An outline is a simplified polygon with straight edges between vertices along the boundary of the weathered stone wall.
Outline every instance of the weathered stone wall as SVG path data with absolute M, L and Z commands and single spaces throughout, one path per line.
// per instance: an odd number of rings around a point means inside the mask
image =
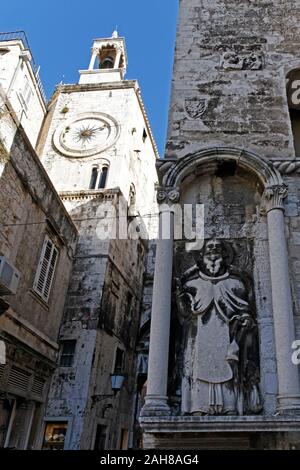
M 14 138 L 8 150 L 3 148 L 2 157 L 6 162 L 0 182 L 1 229 L 0 250 L 3 255 L 14 264 L 21 273 L 20 285 L 16 296 L 6 298 L 13 310 L 18 313 L 34 327 L 38 329 L 55 342 L 58 334 L 72 262 L 72 256 L 76 243 L 77 234 L 76 229 L 66 211 L 23 131 L 19 129 L 15 133 Z M 44 238 L 46 233 L 50 234 L 57 243 L 60 253 L 56 274 L 49 301 L 48 306 L 34 294 L 32 289 Z M 12 121 L 12 116 L 8 115 L 4 118 Z
M 284 179 L 287 185 L 288 183 L 289 191 L 285 206 L 286 212 L 286 233 L 288 244 L 288 248 L 290 267 L 290 273 L 292 284 L 292 293 L 295 318 L 296 334 L 296 338 L 300 340 L 300 178 L 296 176 L 288 176 Z
M 177 37 L 167 149 L 167 157 L 180 157 L 200 148 L 222 146 L 233 146 L 248 149 L 270 158 L 282 159 L 287 158 L 291 159 L 295 156 L 287 103 L 285 78 L 288 71 L 300 66 L 300 54 L 296 39 L 299 35 L 299 2 L 295 0 L 290 1 L 274 0 L 253 1 L 245 0 L 181 0 Z
M 202 148 L 233 147 L 249 150 L 275 161 L 275 165 L 282 173 L 289 190 L 285 205 L 285 216 L 296 330 L 298 339 L 300 334 L 299 307 L 299 263 L 300 259 L 299 240 L 299 200 L 300 194 L 299 163 L 295 156 L 294 142 L 289 113 L 286 86 L 286 76 L 289 71 L 300 66 L 300 55 L 295 38 L 299 33 L 299 3 L 295 1 L 231 1 L 181 0 L 174 68 L 168 137 L 165 156 L 179 158 Z M 244 230 L 242 236 L 255 239 L 254 258 L 254 280 L 257 287 L 256 300 L 259 312 L 269 311 L 262 315 L 260 327 L 263 347 L 269 359 L 264 368 L 269 389 L 274 393 L 276 380 L 272 326 L 271 300 L 265 301 L 271 289 L 268 255 L 268 239 L 266 231 L 266 218 L 260 216 L 260 202 L 256 201 L 258 215 L 263 231 L 251 234 Z M 206 237 L 217 232 L 226 239 L 235 238 L 236 221 L 242 216 L 234 208 L 236 198 L 240 198 L 242 189 L 235 188 L 233 181 L 226 198 L 216 204 L 213 196 L 206 201 L 207 210 L 212 211 L 213 217 L 206 221 Z M 229 216 L 228 223 L 224 225 L 224 209 Z M 289 163 L 281 164 L 282 160 L 295 161 L 292 168 Z
M 1 92 L 2 110 L 0 132 L 0 160 L 2 164 L 2 170 L 0 174 L 0 253 L 19 270 L 21 276 L 16 295 L 2 296 L 10 306 L 0 317 L 0 336 L 5 345 L 6 355 L 6 363 L 0 367 L 0 413 L 7 413 L 8 423 L 1 428 L 0 443 L 1 448 L 7 438 L 6 445 L 19 449 L 38 448 L 42 437 L 43 424 L 42 417 L 51 377 L 56 364 L 58 349 L 58 337 L 77 238 L 77 231 L 42 166 L 10 103 Z M 33 289 L 35 278 L 46 233 L 50 237 L 60 251 L 48 302 L 44 301 Z M 15 417 L 9 418 L 13 404 L 15 408 Z
M 60 339 L 76 339 L 76 345 L 74 361 L 72 368 L 59 368 L 54 374 L 47 408 L 46 417 L 59 417 L 72 418 L 72 430 L 70 441 L 65 444 L 68 449 L 85 449 L 93 447 L 96 435 L 97 424 L 107 425 L 107 448 L 119 448 L 121 429 L 131 430 L 135 404 L 136 372 L 136 360 L 135 351 L 140 319 L 144 265 L 146 248 L 140 241 L 126 240 L 101 240 L 97 231 L 99 224 L 112 224 L 109 214 L 100 219 L 101 207 L 107 197 L 117 207 L 119 191 L 108 190 L 90 197 L 89 201 L 77 199 L 65 201 L 73 218 L 76 222 L 79 232 L 79 238 L 66 305 L 64 319 L 61 330 Z M 124 385 L 119 393 L 112 395 L 110 375 L 114 372 L 114 363 L 117 346 L 124 351 L 124 372 L 126 376 Z M 132 303 L 130 311 L 127 304 L 128 293 L 132 294 Z

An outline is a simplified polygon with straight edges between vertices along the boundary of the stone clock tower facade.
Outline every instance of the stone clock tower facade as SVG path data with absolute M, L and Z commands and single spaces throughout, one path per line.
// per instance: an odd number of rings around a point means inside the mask
M 60 445 L 52 439 L 58 431 L 65 436 L 63 445 L 65 449 L 125 449 L 133 445 L 133 418 L 136 407 L 136 370 L 135 347 L 139 329 L 145 260 L 148 247 L 147 239 L 152 238 L 155 225 L 149 214 L 157 214 L 155 192 L 157 177 L 155 163 L 158 156 L 137 81 L 125 81 L 127 61 L 125 42 L 115 31 L 111 38 L 94 40 L 89 68 L 81 71 L 79 84 L 58 86 L 49 105 L 49 111 L 43 127 L 38 150 L 42 163 L 78 229 L 79 237 L 60 335 L 59 366 L 53 377 L 45 418 L 45 448 L 52 448 Z
M 144 447 L 151 448 L 207 449 L 292 448 L 299 446 L 300 418 L 300 398 L 299 369 L 296 351 L 300 334 L 300 311 L 299 268 L 300 256 L 299 101 L 296 93 L 299 87 L 300 54 L 295 39 L 299 34 L 299 6 L 297 1 L 240 1 L 181 0 L 177 35 L 166 158 L 159 162 L 160 189 L 158 193 L 159 202 L 164 203 L 160 213 L 160 226 L 168 220 L 171 237 L 158 240 L 154 280 L 147 393 L 140 420 L 144 433 Z M 175 203 L 204 207 L 204 237 L 187 250 L 186 239 L 174 236 Z

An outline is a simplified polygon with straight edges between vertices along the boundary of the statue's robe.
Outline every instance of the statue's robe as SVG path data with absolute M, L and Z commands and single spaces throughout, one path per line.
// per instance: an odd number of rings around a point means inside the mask
M 229 414 L 242 414 L 243 402 L 243 397 L 234 384 L 234 374 L 232 365 L 240 361 L 239 346 L 235 338 L 232 334 L 232 325 L 249 318 L 249 305 L 246 287 L 242 280 L 227 273 L 218 277 L 210 277 L 199 271 L 198 278 L 187 281 L 184 285 L 184 293 L 189 297 L 191 304 L 191 315 L 187 322 L 184 358 L 184 369 L 182 383 L 182 413 Z

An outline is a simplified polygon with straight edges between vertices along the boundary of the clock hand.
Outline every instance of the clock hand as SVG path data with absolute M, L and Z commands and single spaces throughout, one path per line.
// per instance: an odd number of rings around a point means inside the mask
M 107 126 L 102 126 L 104 127 L 93 128 L 93 132 L 94 131 L 100 130 L 101 131 L 107 128 Z

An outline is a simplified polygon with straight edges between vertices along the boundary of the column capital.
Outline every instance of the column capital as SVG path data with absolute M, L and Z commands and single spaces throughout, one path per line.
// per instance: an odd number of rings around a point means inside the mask
M 277 185 L 271 185 L 266 187 L 264 193 L 265 208 L 267 213 L 275 209 L 279 209 L 283 211 L 284 211 L 284 206 L 283 202 L 286 197 L 287 197 L 288 193 L 288 186 L 284 184 L 279 184 Z
M 181 196 L 179 188 L 175 187 L 157 187 L 157 202 L 160 204 L 167 204 L 171 205 L 179 202 L 180 200 L 180 196 Z

